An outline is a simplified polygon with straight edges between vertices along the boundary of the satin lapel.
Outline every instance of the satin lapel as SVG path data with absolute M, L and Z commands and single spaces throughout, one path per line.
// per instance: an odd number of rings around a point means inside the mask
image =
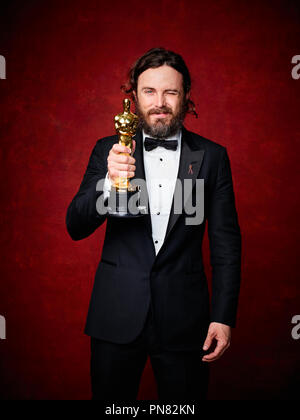
M 203 149 L 199 149 L 199 145 L 195 145 L 192 138 L 190 133 L 183 127 L 182 131 L 181 152 L 178 173 L 177 177 L 180 182 L 182 187 L 182 191 L 184 187 L 184 179 L 192 179 L 192 187 L 194 187 L 196 179 L 200 170 L 204 155 L 205 151 Z M 180 194 L 180 187 L 176 184 L 168 224 L 165 238 L 164 242 L 166 241 L 168 236 L 173 228 L 180 215 L 175 213 L 174 212 L 174 197 L 176 194 Z M 183 192 L 182 193 L 182 199 L 185 198 L 183 205 L 183 210 L 189 196 L 184 197 Z
M 135 137 L 133 139 L 135 140 L 136 144 L 136 148 L 133 156 L 136 160 L 135 164 L 136 168 L 135 173 L 135 179 L 142 179 L 146 181 L 144 163 L 143 142 L 143 137 L 142 132 L 141 130 L 137 130 Z M 146 227 L 149 234 L 152 240 L 152 227 L 149 202 L 148 203 L 149 209 L 147 215 L 143 216 L 145 220 Z M 147 197 L 149 197 L 148 194 L 148 190 L 147 193 Z

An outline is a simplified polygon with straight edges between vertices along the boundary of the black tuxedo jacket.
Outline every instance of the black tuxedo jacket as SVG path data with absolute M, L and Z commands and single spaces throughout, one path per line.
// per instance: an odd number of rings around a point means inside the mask
M 165 240 L 156 256 L 152 236 L 150 215 L 130 220 L 113 218 L 98 214 L 96 207 L 96 200 L 104 191 L 96 191 L 96 183 L 106 176 L 108 154 L 113 144 L 118 142 L 117 135 L 98 140 L 92 152 L 86 171 L 79 189 L 68 208 L 66 218 L 67 230 L 73 240 L 80 240 L 89 236 L 107 220 L 106 232 L 101 259 L 96 274 L 85 330 L 86 334 L 101 339 L 117 343 L 130 343 L 141 333 L 150 304 L 152 306 L 158 333 L 163 347 L 174 350 L 187 349 L 201 349 L 210 322 L 219 322 L 231 326 L 235 326 L 240 280 L 241 252 L 241 237 L 235 202 L 230 165 L 226 148 L 187 130 L 183 127 L 181 152 L 178 175 L 179 180 L 190 178 L 195 185 L 196 178 L 204 179 L 204 221 L 197 225 L 187 225 L 185 221 L 186 213 L 176 214 L 172 205 Z M 202 258 L 202 242 L 206 224 L 208 228 L 212 274 L 212 295 L 210 300 Z M 143 158 L 143 144 L 142 131 L 136 133 L 136 149 L 134 155 L 136 162 L 135 178 L 145 178 Z M 191 194 L 196 194 L 194 186 Z

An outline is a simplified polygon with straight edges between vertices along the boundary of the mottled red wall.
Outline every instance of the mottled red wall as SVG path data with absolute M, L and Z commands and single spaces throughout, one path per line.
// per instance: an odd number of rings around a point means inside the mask
M 234 332 L 231 349 L 212 368 L 210 399 L 290 398 L 300 388 L 299 367 L 300 342 L 291 338 L 291 317 L 300 312 L 298 261 L 299 239 L 299 127 L 300 81 L 291 78 L 291 58 L 300 52 L 300 10 L 298 1 L 206 1 L 167 0 L 151 2 L 133 0 L 108 2 L 85 0 L 54 1 L 10 1 L 6 9 L 1 9 L 0 52 L 7 59 L 7 79 L 0 82 L 1 255 L 0 313 L 7 320 L 7 340 L 0 342 L 0 398 L 38 399 L 43 398 L 89 398 L 89 341 L 83 331 L 94 275 L 101 252 L 105 230 L 104 225 L 92 237 L 80 242 L 72 242 L 65 229 L 65 215 L 68 204 L 79 186 L 96 139 L 113 133 L 112 117 L 119 111 L 122 97 L 119 90 L 129 67 L 137 57 L 153 46 L 164 46 L 183 54 L 193 76 L 193 97 L 199 113 L 198 121 L 189 116 L 186 123 L 187 127 L 227 147 L 231 161 L 240 223 L 243 235 L 243 277 L 238 324 Z M 144 374 L 140 394 L 140 398 L 155 398 L 156 392 L 149 364 Z M 204 252 L 208 264 L 207 237 Z

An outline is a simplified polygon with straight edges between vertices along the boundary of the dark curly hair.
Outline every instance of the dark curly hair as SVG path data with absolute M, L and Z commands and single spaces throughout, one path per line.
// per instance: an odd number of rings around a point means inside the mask
M 131 99 L 134 101 L 133 91 L 137 91 L 137 83 L 139 75 L 150 68 L 157 68 L 164 65 L 167 65 L 173 68 L 183 75 L 183 88 L 185 94 L 191 91 L 191 79 L 189 71 L 183 59 L 179 54 L 161 47 L 151 49 L 138 59 L 131 68 L 128 74 L 128 81 L 120 87 L 123 92 L 131 95 Z M 186 105 L 187 112 L 193 114 L 197 119 L 198 115 L 196 111 L 194 102 L 188 98 Z

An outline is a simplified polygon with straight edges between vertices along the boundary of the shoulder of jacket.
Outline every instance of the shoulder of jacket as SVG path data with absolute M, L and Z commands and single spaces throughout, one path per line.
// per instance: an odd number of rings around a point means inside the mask
M 102 145 L 106 146 L 107 145 L 111 145 L 117 142 L 118 142 L 118 136 L 116 135 L 112 135 L 110 136 L 104 137 L 97 140 L 96 145 Z
M 225 151 L 226 149 L 226 147 L 214 141 L 204 137 L 196 133 L 189 131 L 190 134 L 193 138 L 196 143 L 203 146 L 206 149 L 212 152 L 220 153 Z

